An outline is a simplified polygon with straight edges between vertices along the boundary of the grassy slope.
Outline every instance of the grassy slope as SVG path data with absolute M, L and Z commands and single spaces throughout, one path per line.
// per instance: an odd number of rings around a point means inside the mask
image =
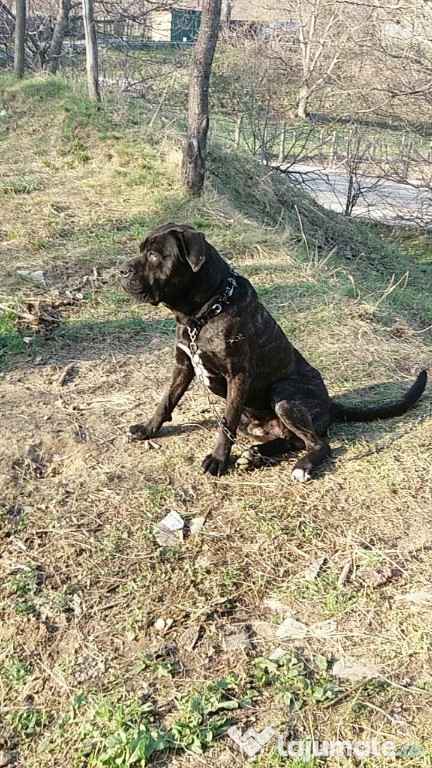
M 127 752 L 134 736 L 144 743 L 152 728 L 165 733 L 177 724 L 170 748 L 155 758 L 158 765 L 199 765 L 201 759 L 181 749 L 173 759 L 173 739 L 190 749 L 219 731 L 211 702 L 224 694 L 205 686 L 225 678 L 231 700 L 252 700 L 233 714 L 239 723 L 331 738 L 394 737 L 398 744 L 422 744 L 424 757 L 406 760 L 407 765 L 429 765 L 432 673 L 428 649 L 431 609 L 399 599 L 405 592 L 431 589 L 430 464 L 430 421 L 415 423 L 432 409 L 430 393 L 406 418 L 385 423 L 331 427 L 334 460 L 324 475 L 304 488 L 291 484 L 287 463 L 247 475 L 233 471 L 220 480 L 202 477 L 199 462 L 215 440 L 215 414 L 221 406 L 195 385 L 185 398 L 158 451 L 125 442 L 126 427 L 151 411 L 167 381 L 174 324 L 165 310 L 133 306 L 117 285 L 112 267 L 136 250 L 138 240 L 154 224 L 168 220 L 186 221 L 204 229 L 209 240 L 249 278 L 295 343 L 323 372 L 332 392 L 362 400 L 364 386 L 377 385 L 367 396 L 380 398 L 397 393 L 430 358 L 432 276 L 428 235 L 419 244 L 399 233 L 397 245 L 378 229 L 365 228 L 328 213 L 249 160 L 212 147 L 210 183 L 202 200 L 188 201 L 179 186 L 179 141 L 159 124 L 151 126 L 144 107 L 113 102 L 100 111 L 55 80 L 0 83 L 0 105 L 7 113 L 0 122 L 1 270 L 0 320 L 3 348 L 1 463 L 3 576 L 0 583 L 0 691 L 4 732 L 0 749 L 16 752 L 26 768 L 115 765 L 141 764 Z M 152 526 L 171 508 L 187 518 L 208 513 L 204 536 L 190 537 L 180 549 L 157 549 Z M 78 286 L 84 297 L 63 313 L 46 337 L 17 322 L 30 299 L 54 302 Z M 270 597 L 284 600 L 295 618 L 308 623 L 334 620 L 329 637 L 279 641 L 273 634 L 280 619 L 263 602 Z M 270 677 L 257 673 L 253 660 L 280 645 L 312 662 L 325 655 L 329 670 L 314 671 L 307 665 L 294 680 L 282 667 Z M 331 682 L 331 661 L 351 656 L 373 665 L 378 677 L 363 688 L 355 682 Z M 205 760 L 211 766 L 242 764 L 238 749 L 223 739 L 212 746 Z M 360 580 L 361 567 L 383 565 L 391 561 L 399 567 L 385 586 L 373 587 Z M 247 628 L 253 649 L 226 652 L 222 638 L 234 628 Z M 316 583 L 304 581 L 304 566 L 321 554 L 328 562 Z M 45 289 L 15 274 L 17 269 L 43 269 L 47 282 Z M 252 764 L 260 768 L 279 764 L 270 746 Z M 337 587 L 338 574 L 348 560 L 355 568 L 346 588 Z M 76 376 L 63 387 L 58 383 L 62 369 L 76 361 Z M 331 708 L 320 704 L 321 687 L 330 700 L 342 690 L 348 694 Z M 179 649 L 173 661 L 167 648 Z M 146 653 L 160 653 L 149 663 Z

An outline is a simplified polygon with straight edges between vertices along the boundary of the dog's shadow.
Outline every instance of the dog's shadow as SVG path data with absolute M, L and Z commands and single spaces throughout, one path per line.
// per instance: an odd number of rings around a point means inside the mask
M 387 441 L 397 440 L 418 422 L 419 418 L 428 414 L 431 398 L 426 395 L 403 416 L 365 423 L 359 422 L 333 422 L 328 430 L 327 437 L 332 449 L 331 457 L 316 469 L 315 476 L 319 477 L 329 473 L 337 472 L 339 460 L 346 455 L 351 445 L 359 445 L 359 457 L 380 452 L 387 445 Z M 338 402 L 365 407 L 397 401 L 407 389 L 407 382 L 386 382 L 352 390 L 337 396 Z M 210 436 L 213 431 L 215 439 L 218 427 L 217 420 L 211 416 L 199 420 L 163 426 L 156 437 L 163 439 L 204 431 Z M 234 469 L 237 458 L 246 449 L 258 442 L 249 436 L 239 433 L 238 440 L 233 446 L 233 452 L 228 464 L 230 472 Z M 291 464 L 303 451 L 291 452 L 266 460 L 260 468 L 268 470 L 275 466 L 286 463 Z M 425 408 L 425 399 L 428 404 Z M 402 430 L 399 424 L 403 423 Z
M 389 436 L 393 433 L 398 432 L 397 425 L 402 423 L 408 427 L 416 423 L 419 418 L 430 410 L 431 404 L 431 396 L 427 387 L 419 401 L 409 408 L 405 414 L 387 419 L 378 419 L 368 422 L 354 421 L 350 422 L 340 421 L 333 421 L 328 431 L 329 442 L 340 442 L 345 445 L 357 443 L 362 439 L 368 442 L 375 442 L 384 436 Z M 334 400 L 339 404 L 365 408 L 373 406 L 380 406 L 400 401 L 414 382 L 414 375 L 411 381 L 393 381 L 370 385 L 333 396 Z

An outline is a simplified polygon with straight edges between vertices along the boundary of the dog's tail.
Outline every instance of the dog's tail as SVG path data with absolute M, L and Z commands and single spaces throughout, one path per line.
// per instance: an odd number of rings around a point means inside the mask
M 363 422 L 400 416 L 406 412 L 421 396 L 425 388 L 427 380 L 427 374 L 426 370 L 422 370 L 413 384 L 410 388 L 400 399 L 395 402 L 381 405 L 367 407 L 357 406 L 350 406 L 337 403 L 332 400 L 332 416 L 334 421 L 359 422 Z

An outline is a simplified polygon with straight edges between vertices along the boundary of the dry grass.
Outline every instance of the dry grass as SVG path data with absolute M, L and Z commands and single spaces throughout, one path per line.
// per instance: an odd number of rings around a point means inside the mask
M 357 228 L 366 255 L 354 262 L 336 254 L 316 256 L 313 237 L 323 212 L 301 208 L 309 249 L 300 248 L 294 210 L 272 210 L 271 187 L 266 190 L 261 224 L 259 220 L 260 182 L 257 175 L 253 215 L 249 215 L 250 188 L 242 207 L 238 180 L 221 193 L 217 182 L 200 203 L 184 200 L 175 168 L 176 148 L 163 136 L 146 137 L 122 107 L 81 122 L 86 103 L 62 89 L 40 104 L 35 97 L 39 83 L 2 89 L 8 120 L 2 140 L 2 178 L 35 180 L 33 192 L 3 195 L 2 304 L 8 306 L 1 386 L 2 423 L 0 458 L 2 578 L 0 584 L 0 694 L 3 730 L 0 748 L 27 768 L 115 765 L 104 758 L 111 732 L 142 721 L 167 732 L 184 715 L 177 697 L 229 677 L 238 700 L 255 686 L 250 705 L 230 713 L 240 727 L 270 725 L 303 738 L 393 738 L 398 745 L 421 745 L 423 756 L 404 760 L 410 766 L 429 766 L 432 676 L 430 648 L 431 604 L 404 599 L 406 593 L 431 592 L 431 420 L 415 421 L 432 410 L 430 393 L 403 419 L 369 425 L 333 426 L 330 434 L 335 457 L 320 477 L 305 487 L 292 484 L 288 461 L 250 474 L 230 473 L 218 480 L 202 476 L 199 463 L 215 441 L 215 415 L 222 406 L 194 384 L 153 450 L 126 441 L 127 427 L 151 412 L 166 384 L 172 357 L 173 322 L 166 311 L 133 306 L 117 287 L 112 267 L 153 221 L 177 217 L 204 227 L 209 237 L 254 284 L 295 343 L 323 371 L 332 393 L 353 392 L 353 399 L 391 396 L 430 361 L 427 332 L 430 270 Z M 277 684 L 260 687 L 254 675 L 254 658 L 267 656 L 279 646 L 312 662 L 319 656 L 327 658 L 329 681 L 333 661 L 353 657 L 370 666 L 370 681 L 333 681 L 344 695 L 329 706 L 310 699 L 296 712 L 282 702 Z M 51 301 L 78 286 L 83 295 L 44 336 L 17 332 L 15 320 L 30 297 Z M 215 741 L 203 757 L 183 748 L 155 753 L 153 763 L 160 766 L 237 766 L 246 761 L 226 736 Z M 154 540 L 153 525 L 174 508 L 186 519 L 207 515 L 203 534 L 188 537 L 179 549 L 159 549 Z M 282 618 L 265 604 L 270 597 L 282 601 L 295 618 L 309 625 L 328 621 L 324 635 L 282 640 L 274 635 Z M 251 762 L 256 768 L 304 763 L 279 759 L 272 744 Z M 44 269 L 47 288 L 16 280 L 15 269 Z M 252 646 L 225 651 L 224 636 L 245 628 Z M 361 569 L 391 567 L 384 584 L 371 586 Z M 409 285 L 382 298 L 393 274 L 404 275 L 409 260 Z M 315 582 L 305 581 L 305 567 L 320 555 L 327 560 Z M 340 240 L 343 227 L 332 218 L 325 231 Z M 352 565 L 346 586 L 337 586 L 345 563 Z M 86 158 L 70 151 L 69 132 Z M 61 372 L 73 362 L 71 377 L 61 384 Z M 63 129 L 73 110 L 72 128 Z M 366 248 L 375 243 L 377 259 Z M 144 654 L 160 654 L 150 663 Z

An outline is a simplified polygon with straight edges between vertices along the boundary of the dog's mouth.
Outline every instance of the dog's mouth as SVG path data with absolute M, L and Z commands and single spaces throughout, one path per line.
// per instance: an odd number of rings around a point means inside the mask
M 134 298 L 137 302 L 147 303 L 153 306 L 157 306 L 161 301 L 155 297 L 147 290 L 139 286 L 133 284 L 129 281 L 125 279 L 121 279 L 121 284 L 124 290 Z

